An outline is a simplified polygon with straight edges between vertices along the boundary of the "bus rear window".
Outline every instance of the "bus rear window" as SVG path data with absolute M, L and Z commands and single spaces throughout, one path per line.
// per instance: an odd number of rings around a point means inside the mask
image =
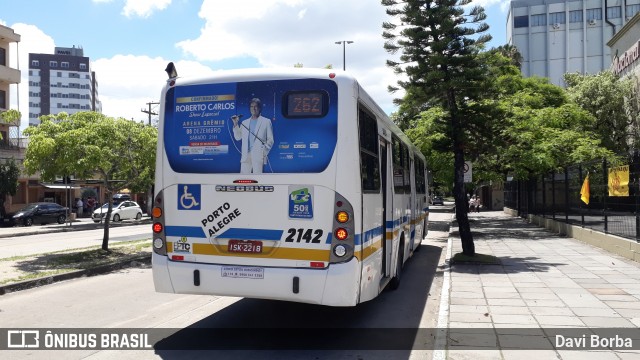
M 335 150 L 337 138 L 337 86 L 333 81 L 321 79 L 306 79 L 302 80 L 285 80 L 206 84 L 177 86 L 167 91 L 165 102 L 164 125 L 164 144 L 169 164 L 174 171 L 182 173 L 320 173 L 327 167 Z

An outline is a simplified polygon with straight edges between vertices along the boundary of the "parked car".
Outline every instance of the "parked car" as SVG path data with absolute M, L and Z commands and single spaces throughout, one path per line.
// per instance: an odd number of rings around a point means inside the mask
M 112 198 L 113 198 L 114 205 L 115 204 L 120 204 L 121 202 L 131 200 L 131 196 L 129 194 L 125 194 L 119 193 L 118 194 L 114 194 Z
M 52 223 L 57 223 L 62 224 L 66 221 L 68 208 L 55 203 L 40 202 L 38 203 L 33 203 L 26 206 L 13 214 L 11 220 L 13 224 L 21 224 L 25 226 L 30 226 L 35 223 L 45 224 Z
M 434 196 L 432 199 L 432 205 L 444 205 L 443 197 L 439 196 Z
M 128 219 L 133 219 L 140 220 L 142 217 L 142 211 L 140 207 L 136 202 L 132 201 L 124 201 L 118 204 L 113 204 L 112 207 L 111 220 L 115 222 Z M 92 215 L 92 220 L 96 223 L 102 222 L 108 211 L 109 204 L 105 202 L 105 204 L 95 210 Z

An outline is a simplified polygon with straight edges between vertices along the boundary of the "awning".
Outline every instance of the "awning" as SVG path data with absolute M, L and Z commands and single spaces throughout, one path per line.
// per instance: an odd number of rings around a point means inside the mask
M 40 183 L 40 185 L 50 189 L 78 189 L 82 188 L 78 185 L 70 184 L 56 184 L 44 183 Z

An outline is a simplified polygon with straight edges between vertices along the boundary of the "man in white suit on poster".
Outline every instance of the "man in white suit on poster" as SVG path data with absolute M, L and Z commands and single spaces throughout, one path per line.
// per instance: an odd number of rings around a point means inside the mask
M 240 117 L 237 115 L 232 116 L 233 126 L 233 132 L 235 140 L 242 140 L 241 159 L 241 166 L 240 173 L 263 173 L 263 167 L 267 162 L 267 156 L 272 147 L 274 142 L 271 119 L 261 116 L 262 106 L 261 100 L 257 98 L 253 98 L 250 103 L 250 107 L 251 117 L 239 123 Z

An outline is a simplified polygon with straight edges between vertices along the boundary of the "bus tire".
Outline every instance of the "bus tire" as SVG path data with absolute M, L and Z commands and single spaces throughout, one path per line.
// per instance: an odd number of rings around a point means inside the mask
M 391 290 L 396 290 L 399 286 L 401 281 L 402 275 L 403 262 L 404 248 L 404 237 L 402 237 L 399 247 L 396 265 L 396 274 L 391 280 L 389 284 Z

